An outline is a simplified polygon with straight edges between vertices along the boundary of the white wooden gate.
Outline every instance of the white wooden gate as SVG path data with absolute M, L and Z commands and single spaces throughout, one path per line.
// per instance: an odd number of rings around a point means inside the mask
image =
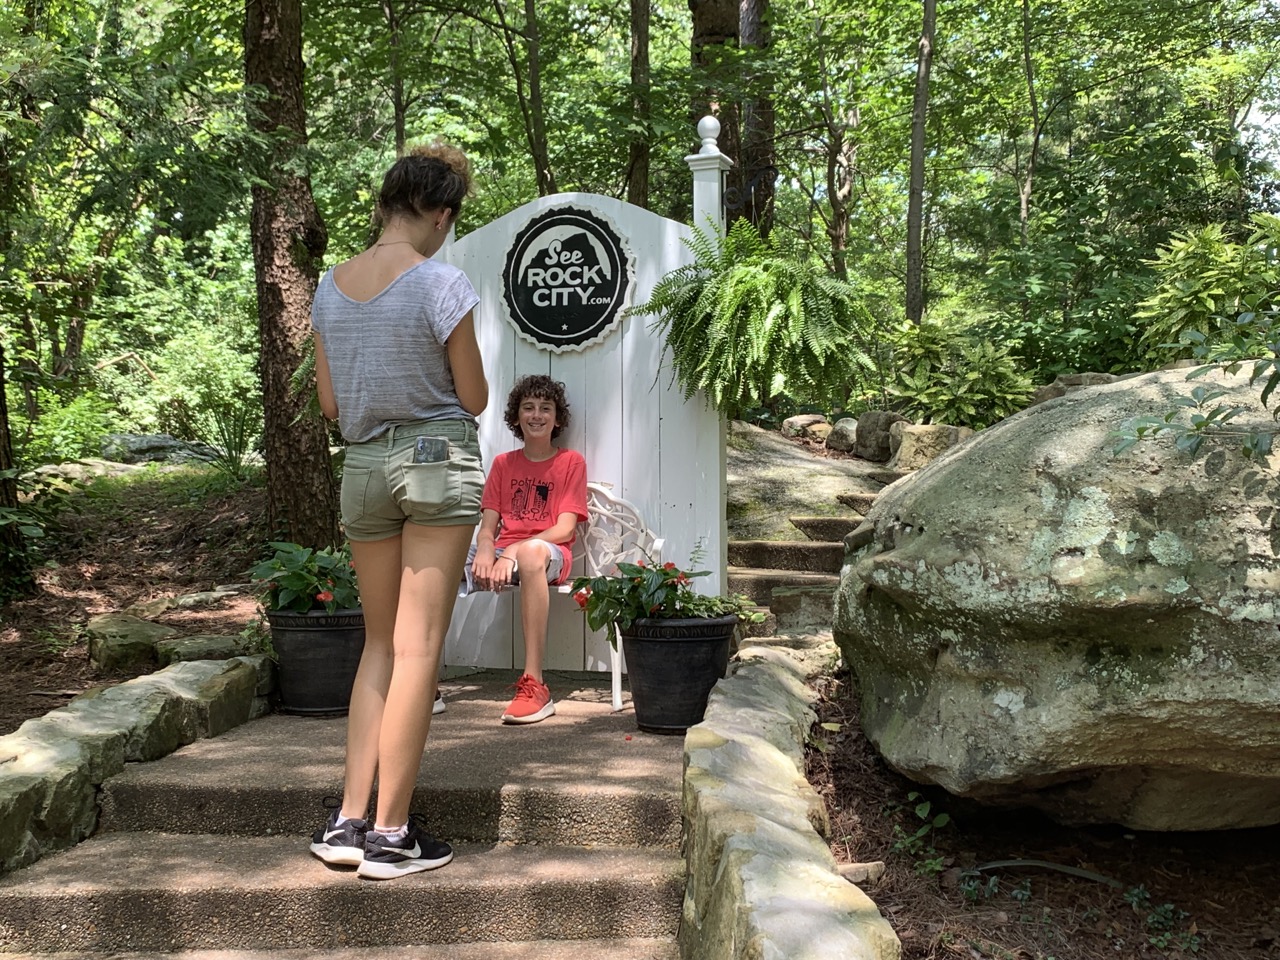
M 727 549 L 724 512 L 724 421 L 698 397 L 686 402 L 673 382 L 661 340 L 649 331 L 650 317 L 624 317 L 580 351 L 541 346 L 517 331 L 510 291 L 503 277 L 535 219 L 564 210 L 582 211 L 611 226 L 634 255 L 634 285 L 622 308 L 647 301 L 654 284 L 669 271 L 688 262 L 691 255 L 683 242 L 691 228 L 618 200 L 593 194 L 573 193 L 540 198 L 444 247 L 439 257 L 465 271 L 481 297 L 473 314 L 491 393 L 489 408 L 479 417 L 481 447 L 486 465 L 499 453 L 520 446 L 502 420 L 506 394 L 517 377 L 533 373 L 547 374 L 565 384 L 573 422 L 557 443 L 584 453 L 590 480 L 611 483 L 615 493 L 637 504 L 651 529 L 666 540 L 665 557 L 685 566 L 696 546 L 702 550 L 699 566 L 713 574 L 697 582 L 702 592 L 719 593 L 724 584 Z M 524 656 L 517 596 L 482 592 L 459 599 L 445 649 L 445 667 L 519 667 Z M 585 618 L 572 599 L 553 593 L 545 665 L 550 670 L 608 670 L 608 645 L 602 634 L 586 629 Z M 687 158 L 694 173 L 695 216 L 720 226 L 721 179 L 728 162 L 714 146 L 719 124 L 701 122 L 702 152 Z M 585 273 L 580 269 L 568 276 L 579 280 Z M 544 303 L 555 296 L 542 291 Z

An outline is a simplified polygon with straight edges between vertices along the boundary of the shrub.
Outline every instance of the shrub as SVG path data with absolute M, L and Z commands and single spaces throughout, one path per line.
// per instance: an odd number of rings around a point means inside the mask
M 1025 407 L 1033 392 L 1032 382 L 1008 349 L 974 337 L 963 328 L 925 321 L 917 326 L 907 326 L 900 330 L 894 341 L 892 365 L 895 371 L 888 390 L 895 399 L 890 406 L 917 421 L 969 426 L 979 430 Z

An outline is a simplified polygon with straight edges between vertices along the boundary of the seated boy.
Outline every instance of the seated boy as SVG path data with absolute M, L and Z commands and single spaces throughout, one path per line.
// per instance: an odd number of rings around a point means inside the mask
M 482 494 L 482 516 L 471 573 L 477 588 L 495 590 L 520 583 L 521 616 L 525 645 L 525 668 L 516 685 L 516 694 L 501 718 L 505 724 L 531 724 L 554 714 L 556 709 L 542 675 L 548 623 L 550 585 L 568 580 L 577 523 L 587 519 L 586 465 L 581 453 L 556 447 L 552 442 L 569 424 L 570 416 L 563 385 L 544 374 L 521 377 L 509 393 L 504 419 L 524 447 L 495 457 Z

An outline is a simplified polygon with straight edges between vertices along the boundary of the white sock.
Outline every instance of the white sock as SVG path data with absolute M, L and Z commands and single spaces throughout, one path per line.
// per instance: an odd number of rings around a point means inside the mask
M 407 823 L 397 828 L 386 828 L 375 826 L 374 832 L 381 836 L 393 841 L 399 841 L 407 838 L 408 828 Z
M 335 822 L 335 826 L 340 826 L 347 822 L 351 819 L 343 816 L 339 810 Z

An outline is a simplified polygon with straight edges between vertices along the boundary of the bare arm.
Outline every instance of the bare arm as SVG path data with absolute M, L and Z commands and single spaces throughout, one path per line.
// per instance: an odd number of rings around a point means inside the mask
M 327 419 L 336 420 L 338 416 L 338 407 L 332 383 L 330 371 L 320 334 L 313 334 L 315 350 L 315 373 L 317 390 L 321 411 Z
M 456 392 L 461 406 L 471 415 L 478 415 L 488 406 L 489 390 L 476 337 L 472 313 L 469 311 L 456 326 L 449 337 L 446 346 Z
M 497 536 L 500 516 L 496 510 L 484 509 L 482 515 L 482 520 L 477 536 L 477 547 L 472 566 L 473 575 L 478 585 L 483 589 L 491 590 L 497 588 L 494 583 L 495 551 L 494 544 Z M 506 581 L 510 581 L 510 574 L 508 570 Z

